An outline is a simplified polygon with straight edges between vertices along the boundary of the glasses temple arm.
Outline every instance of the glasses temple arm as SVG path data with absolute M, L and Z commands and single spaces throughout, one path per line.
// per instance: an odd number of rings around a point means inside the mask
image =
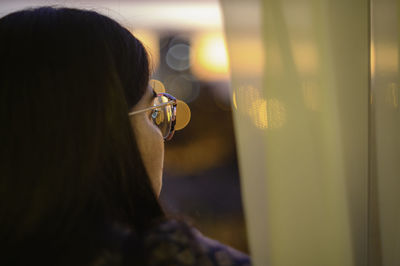
M 130 112 L 127 114 L 130 116 L 141 113 L 151 110 L 161 107 L 172 104 L 174 104 L 177 102 L 173 101 L 168 101 L 168 102 L 158 105 L 146 108 L 141 110 Z

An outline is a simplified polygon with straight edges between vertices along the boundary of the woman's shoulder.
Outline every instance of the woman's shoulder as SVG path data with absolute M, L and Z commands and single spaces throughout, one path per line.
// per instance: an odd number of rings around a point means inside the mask
M 175 220 L 168 220 L 153 228 L 144 238 L 144 244 L 146 252 L 147 262 L 151 265 L 174 265 L 178 266 L 189 265 L 203 265 L 207 266 L 222 265 L 226 266 L 235 265 L 241 266 L 250 265 L 250 259 L 247 255 L 217 241 L 206 237 L 200 233 L 197 229 L 183 222 Z

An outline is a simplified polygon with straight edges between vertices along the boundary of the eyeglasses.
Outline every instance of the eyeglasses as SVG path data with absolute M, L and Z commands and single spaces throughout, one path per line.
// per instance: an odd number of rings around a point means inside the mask
M 152 110 L 151 115 L 151 119 L 160 130 L 163 136 L 164 140 L 170 140 L 173 136 L 175 131 L 177 106 L 177 99 L 169 94 L 167 93 L 160 93 L 155 97 L 153 106 L 148 108 L 128 113 L 129 117 L 130 116 L 145 112 Z

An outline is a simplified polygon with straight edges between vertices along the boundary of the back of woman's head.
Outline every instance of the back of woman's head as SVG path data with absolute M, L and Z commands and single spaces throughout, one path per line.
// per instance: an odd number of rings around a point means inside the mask
M 2 128 L 0 132 L 1 145 L 0 156 L 0 240 L 11 248 L 24 248 L 42 240 L 54 248 L 74 249 L 78 242 L 85 243 L 107 224 L 118 224 L 127 227 L 134 232 L 140 232 L 153 220 L 163 215 L 152 189 L 138 150 L 127 113 L 143 96 L 148 82 L 149 74 L 147 55 L 141 43 L 116 22 L 95 12 L 71 9 L 46 7 L 16 12 L 0 19 L 0 121 Z

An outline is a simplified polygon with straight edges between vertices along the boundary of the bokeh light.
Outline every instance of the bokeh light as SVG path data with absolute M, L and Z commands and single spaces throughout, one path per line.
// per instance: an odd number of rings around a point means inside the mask
M 233 92 L 233 99 L 232 99 L 234 107 L 242 114 L 249 117 L 250 121 L 259 129 L 274 129 L 282 127 L 286 121 L 286 109 L 284 104 L 279 100 L 275 98 L 264 98 L 261 93 L 260 89 L 252 85 L 249 85 L 240 87 Z
M 155 79 L 151 79 L 149 82 L 149 86 L 151 86 L 151 88 L 155 91 L 153 92 L 160 93 L 165 93 L 165 88 L 164 84 L 160 81 Z
M 172 45 L 169 49 L 166 56 L 166 62 L 168 66 L 174 70 L 179 71 L 183 71 L 189 69 L 190 65 L 189 55 L 190 53 L 190 46 L 186 44 L 182 43 Z
M 197 81 L 194 77 L 189 74 L 181 74 L 177 75 L 171 75 L 165 80 L 166 90 L 177 98 L 189 103 L 193 101 L 198 97 L 200 89 Z
M 131 33 L 142 42 L 147 51 L 149 58 L 151 69 L 154 70 L 158 67 L 160 58 L 158 36 L 154 31 L 143 29 L 134 29 L 130 31 L 132 32 Z
M 225 42 L 222 32 L 215 32 L 213 33 L 204 33 L 198 34 L 192 39 L 193 47 L 191 54 L 191 59 L 193 63 L 193 73 L 200 79 L 212 81 L 219 80 L 227 80 L 229 77 L 229 64 Z

